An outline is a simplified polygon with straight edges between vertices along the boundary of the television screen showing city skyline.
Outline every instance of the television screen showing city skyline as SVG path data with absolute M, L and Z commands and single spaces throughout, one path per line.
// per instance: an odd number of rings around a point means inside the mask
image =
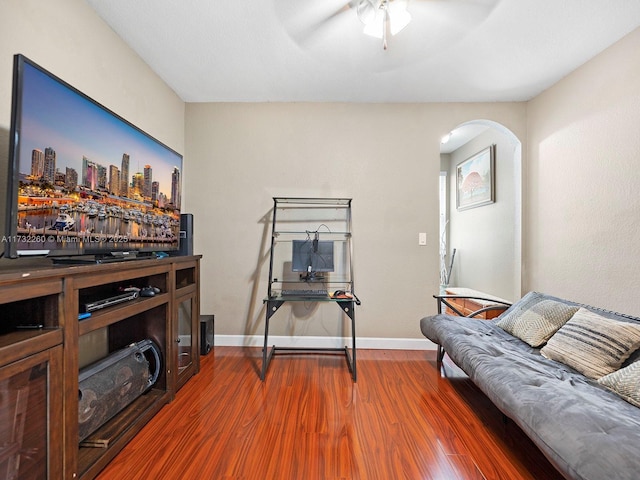
M 17 205 L 13 205 L 14 238 L 10 238 L 18 250 L 82 251 L 99 250 L 160 250 L 177 248 L 180 216 L 182 156 L 106 108 L 24 57 L 18 55 L 18 86 L 14 85 L 14 102 L 12 116 L 12 141 L 14 194 L 17 189 Z

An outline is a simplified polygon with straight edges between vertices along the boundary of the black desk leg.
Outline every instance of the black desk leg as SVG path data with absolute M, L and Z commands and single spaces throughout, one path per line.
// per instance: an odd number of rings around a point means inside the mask
M 356 343 L 355 320 L 355 311 L 352 307 L 351 324 L 352 322 L 352 371 L 353 381 L 357 383 L 356 360 Z
M 356 334 L 355 311 L 355 307 L 354 309 L 355 302 L 351 301 L 352 302 L 338 302 L 338 304 L 347 316 L 351 319 L 352 341 L 352 348 L 351 355 L 349 354 L 348 347 L 345 347 L 345 353 L 347 360 L 347 362 L 352 374 L 352 378 L 355 383 L 357 381 L 356 360 Z
M 262 355 L 262 365 L 260 377 L 262 381 L 264 381 L 269 364 L 276 350 L 275 344 L 269 350 L 268 345 L 269 322 L 271 318 L 284 302 L 281 300 L 266 300 L 267 308 L 265 318 L 265 326 L 264 341 Z M 357 382 L 356 359 L 356 327 L 354 302 L 338 302 L 338 305 L 351 320 L 352 340 L 351 352 L 349 352 L 349 347 L 345 345 L 344 350 L 347 363 L 352 375 L 353 382 Z M 343 350 L 341 349 L 328 349 L 322 348 L 316 349 L 294 348 L 281 348 L 281 350 Z
M 267 312 L 265 323 L 264 343 L 263 348 L 262 368 L 260 377 L 261 381 L 264 381 L 267 367 L 268 338 L 269 322 L 269 315 Z
M 270 300 L 266 302 L 267 306 L 265 317 L 265 328 L 263 350 L 262 368 L 260 377 L 262 382 L 264 381 L 267 369 L 271 359 L 275 351 L 275 344 L 269 351 L 268 346 L 268 341 L 269 325 L 270 319 L 280 307 L 284 302 L 277 300 Z

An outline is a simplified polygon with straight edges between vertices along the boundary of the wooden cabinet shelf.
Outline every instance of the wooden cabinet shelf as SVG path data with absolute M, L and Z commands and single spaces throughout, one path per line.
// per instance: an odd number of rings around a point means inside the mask
M 97 430 L 81 443 L 79 448 L 78 459 L 78 470 L 80 478 L 91 478 L 97 475 L 126 443 L 167 403 L 167 392 L 160 390 L 153 389 L 141 396 L 123 410 L 116 416 Z M 111 449 L 111 452 L 105 453 L 105 449 Z
M 0 366 L 11 362 L 48 349 L 61 344 L 63 340 L 63 333 L 62 329 L 57 328 L 49 329 L 19 330 L 0 336 Z
M 176 290 L 176 295 L 179 296 L 189 295 L 195 293 L 197 289 L 197 285 L 193 284 L 180 288 Z
M 122 320 L 126 318 L 131 317 L 160 305 L 169 303 L 170 297 L 168 294 L 160 294 L 153 297 L 142 297 L 94 312 L 90 317 L 79 321 L 79 335 L 83 335 L 97 329 L 102 328 Z
M 186 268 L 180 268 L 176 270 L 175 275 L 175 280 L 176 290 L 180 290 L 187 287 L 196 285 L 196 264 Z
M 0 418 L 25 418 L 25 424 L 0 425 L 0 445 L 9 444 L 8 439 L 21 431 L 39 431 L 45 445 L 40 463 L 38 478 L 92 479 L 165 404 L 172 400 L 178 388 L 199 371 L 199 327 L 199 255 L 108 264 L 54 267 L 46 264 L 30 268 L 19 268 L 16 263 L 6 262 L 0 270 L 0 308 L 3 312 L 3 320 L 0 324 L 0 378 L 16 385 L 0 406 Z M 130 345 L 148 339 L 158 347 L 160 360 L 157 379 L 151 388 L 124 407 L 79 444 L 79 373 L 82 368 Z M 93 311 L 89 317 L 79 321 L 80 306 L 90 298 L 109 298 L 129 286 L 158 288 L 161 292 L 151 297 L 141 297 Z M 28 459 L 17 458 L 23 448 L 18 445 L 2 451 L 7 454 L 0 458 L 0 469 L 5 459 L 12 465 L 31 465 Z M 38 407 L 33 411 L 25 411 L 23 396 L 38 394 Z M 29 377 L 44 379 L 29 388 Z M 22 471 L 12 472 L 20 479 Z
M 452 287 L 445 290 L 446 295 L 454 295 L 464 297 L 481 297 L 479 298 L 451 298 L 447 299 L 455 308 L 465 316 L 469 316 L 473 313 L 488 307 L 494 306 L 499 307 L 503 306 L 507 301 L 503 299 L 481 292 L 467 288 Z M 484 311 L 474 316 L 475 318 L 484 319 L 490 319 L 495 318 L 504 312 L 504 308 L 498 308 Z M 456 315 L 458 314 L 447 306 L 444 313 L 451 315 Z

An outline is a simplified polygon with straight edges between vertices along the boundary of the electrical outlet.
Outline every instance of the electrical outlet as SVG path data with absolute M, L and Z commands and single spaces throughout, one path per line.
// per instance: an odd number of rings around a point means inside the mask
M 424 246 L 427 244 L 427 236 L 426 232 L 420 232 L 419 235 L 419 241 L 418 239 L 419 245 Z

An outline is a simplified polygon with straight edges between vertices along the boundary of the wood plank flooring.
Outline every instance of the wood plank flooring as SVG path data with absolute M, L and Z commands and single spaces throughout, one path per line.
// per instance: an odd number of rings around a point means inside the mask
M 119 479 L 221 479 L 271 480 L 290 479 L 412 480 L 421 479 L 458 479 L 553 480 L 562 478 L 524 434 L 510 421 L 504 422 L 501 413 L 451 362 L 445 362 L 444 377 L 435 369 L 435 351 L 358 350 L 358 383 L 353 383 L 343 355 L 275 355 L 264 382 L 260 382 L 261 349 L 216 346 L 209 355 L 202 357 L 201 372 L 179 391 L 175 400 L 160 412 L 99 475 L 98 480 Z

